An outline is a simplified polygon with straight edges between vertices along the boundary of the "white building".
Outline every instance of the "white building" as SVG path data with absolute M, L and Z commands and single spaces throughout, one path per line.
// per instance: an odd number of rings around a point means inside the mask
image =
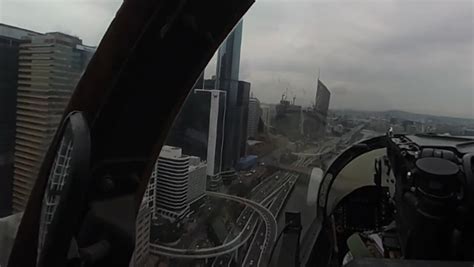
M 189 174 L 188 193 L 188 203 L 191 204 L 196 201 L 200 199 L 205 195 L 206 185 L 206 181 L 207 177 L 206 172 L 207 165 L 205 162 L 201 162 L 199 157 L 190 156 L 190 160 Z
M 190 157 L 182 154 L 182 149 L 177 147 L 168 146 L 164 145 L 161 151 L 153 173 L 150 179 L 155 178 L 155 187 L 154 192 L 155 200 L 156 214 L 160 215 L 172 221 L 185 217 L 189 211 L 188 194 L 189 172 L 189 165 Z
M 218 138 L 218 136 L 224 136 L 225 127 L 225 116 L 227 92 L 220 90 L 196 89 L 194 93 L 204 93 L 210 95 L 209 110 L 209 124 L 208 133 L 207 156 L 207 171 L 206 171 L 208 178 L 208 190 L 213 191 L 217 191 L 222 182 L 220 174 L 223 158 L 224 138 Z

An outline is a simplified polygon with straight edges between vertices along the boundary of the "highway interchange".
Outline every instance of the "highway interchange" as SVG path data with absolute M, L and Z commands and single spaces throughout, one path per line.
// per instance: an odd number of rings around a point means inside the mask
M 231 266 L 234 259 L 238 258 L 237 262 L 241 266 L 262 266 L 267 265 L 272 248 L 274 245 L 278 227 L 276 220 L 300 175 L 283 171 L 278 171 L 265 179 L 255 187 L 252 190 L 246 198 L 215 192 L 206 192 L 207 196 L 226 199 L 239 202 L 246 205 L 236 221 L 236 227 L 230 231 L 223 243 L 218 246 L 210 248 L 194 249 L 179 249 L 157 244 L 150 244 L 152 253 L 179 258 L 215 258 L 211 266 Z M 317 153 L 303 153 L 298 155 L 298 160 L 291 165 L 297 167 L 305 167 L 311 164 L 316 158 L 320 158 L 322 155 L 335 153 L 338 146 L 345 145 L 354 141 L 355 134 L 361 131 L 362 127 L 356 127 L 355 129 L 339 138 L 330 140 L 319 147 Z M 246 254 L 237 255 L 237 252 Z

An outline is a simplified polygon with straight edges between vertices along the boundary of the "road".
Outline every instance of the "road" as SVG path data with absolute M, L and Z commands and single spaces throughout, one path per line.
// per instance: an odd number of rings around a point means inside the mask
M 252 209 L 252 216 L 247 221 L 243 230 L 234 238 L 231 241 L 215 247 L 198 249 L 178 249 L 158 244 L 150 243 L 150 253 L 178 258 L 192 258 L 196 259 L 201 258 L 211 258 L 226 254 L 236 250 L 241 246 L 246 243 L 252 234 L 251 225 L 256 222 L 256 218 L 255 213 L 259 215 L 266 229 L 265 236 L 265 242 L 269 243 L 275 241 L 277 233 L 277 225 L 274 215 L 266 208 L 258 203 L 248 199 L 226 194 L 213 192 L 205 192 L 208 196 L 226 199 L 241 203 Z
M 271 177 L 274 179 L 266 179 L 255 188 L 250 194 L 250 198 L 261 203 L 272 201 L 269 210 L 276 218 L 282 209 L 284 204 L 292 190 L 299 176 L 280 171 Z M 266 265 L 273 242 L 267 242 L 265 236 L 265 225 L 259 224 L 254 234 L 241 266 L 259 266 Z M 362 125 L 353 129 L 339 138 L 335 138 L 330 140 L 321 145 L 315 153 L 304 153 L 299 155 L 299 159 L 292 165 L 299 166 L 309 166 L 316 158 L 336 153 L 338 146 L 346 146 L 356 141 L 354 139 L 357 133 L 361 131 L 364 126 Z M 232 255 L 223 255 L 214 261 L 213 266 L 230 266 Z M 276 176 L 282 177 L 275 181 Z
M 266 178 L 253 189 L 249 194 L 248 198 L 253 201 L 261 204 L 265 206 L 269 203 L 274 200 L 275 196 L 283 187 L 287 182 L 290 178 L 290 174 L 278 171 Z M 221 255 L 215 259 L 212 266 L 229 266 L 232 260 L 233 255 Z M 248 217 L 248 208 L 245 208 L 239 217 L 237 221 L 244 217 Z M 254 229 L 257 225 L 256 224 L 251 228 L 253 234 L 255 229 Z M 265 251 L 269 251 L 269 248 L 265 248 Z
M 270 255 L 271 250 L 274 244 L 265 242 L 264 237 L 264 232 L 265 230 L 264 225 L 259 225 L 259 226 L 251 242 L 251 244 L 243 261 L 241 265 L 244 266 L 258 266 L 267 265 Z M 300 175 L 291 174 L 287 174 L 287 178 L 282 186 L 278 187 L 268 198 L 273 198 L 273 202 L 269 208 L 270 212 L 276 217 L 277 217 L 296 182 Z M 311 162 L 312 158 L 300 158 L 293 164 L 296 166 L 307 166 Z
M 265 242 L 264 236 L 265 230 L 265 226 L 262 224 L 260 224 L 251 242 L 251 244 L 245 257 L 242 263 L 242 266 L 259 266 L 266 265 L 270 256 L 271 249 L 274 243 L 273 242 L 269 243 Z M 298 178 L 298 175 L 291 175 L 287 181 L 277 192 L 273 199 L 273 203 L 269 207 L 270 212 L 276 217 L 277 217 L 281 210 L 287 198 Z

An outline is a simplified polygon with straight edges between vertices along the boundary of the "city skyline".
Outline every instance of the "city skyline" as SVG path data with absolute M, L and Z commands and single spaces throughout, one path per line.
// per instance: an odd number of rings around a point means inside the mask
M 401 15 L 409 21 L 415 15 L 424 17 L 418 25 L 393 26 L 403 4 L 383 2 L 377 15 L 370 2 L 343 5 L 309 0 L 294 3 L 261 1 L 236 25 L 206 68 L 200 72 L 198 56 L 211 55 L 192 51 L 201 47 L 199 39 L 209 30 L 188 32 L 173 24 L 163 39 L 154 39 L 156 31 L 162 24 L 147 23 L 151 39 L 135 36 L 147 44 L 157 41 L 158 47 L 130 41 L 130 52 L 116 51 L 130 56 L 115 65 L 116 54 L 106 58 L 109 43 L 101 45 L 85 76 L 81 76 L 94 52 L 95 39 L 104 28 L 93 20 L 87 22 L 93 34 L 81 39 L 82 29 L 61 24 L 60 31 L 21 32 L 0 22 L 0 56 L 18 40 L 16 56 L 4 60 L 14 72 L 7 84 L 13 117 L 0 116 L 0 122 L 15 128 L 0 141 L 0 159 L 12 155 L 12 210 L 19 213 L 29 204 L 18 240 L 24 240 L 32 210 L 40 207 L 38 244 L 29 242 L 31 252 L 37 250 L 37 263 L 48 262 L 55 230 L 67 225 L 61 219 L 79 215 L 72 228 L 77 247 L 83 252 L 98 245 L 111 248 L 110 253 L 95 262 L 127 261 L 132 251 L 130 266 L 265 266 L 276 260 L 283 266 L 295 261 L 307 264 L 327 224 L 344 225 L 335 240 L 345 239 L 356 228 L 368 233 L 399 221 L 374 218 L 373 229 L 366 228 L 367 224 L 344 218 L 352 203 L 334 200 L 332 192 L 352 192 L 374 183 L 384 199 L 376 198 L 373 213 L 381 218 L 394 209 L 388 193 L 398 185 L 388 177 L 396 164 L 386 160 L 391 155 L 386 141 L 401 136 L 427 135 L 431 139 L 457 139 L 464 146 L 474 140 L 474 116 L 468 120 L 397 111 L 424 108 L 425 112 L 469 113 L 473 105 L 457 107 L 449 101 L 458 99 L 456 88 L 470 88 L 470 81 L 459 79 L 469 67 L 455 65 L 467 60 L 456 57 L 471 50 L 454 34 L 439 47 L 428 42 L 439 42 L 439 36 L 403 35 L 402 41 L 394 40 L 395 27 L 406 32 L 432 28 L 434 20 L 410 9 Z M 412 155 L 417 159 L 425 157 L 449 157 L 452 153 L 432 150 L 428 142 Z M 60 122 L 77 113 L 81 117 L 83 132 L 73 124 L 57 133 Z M 116 6 L 116 0 L 95 5 L 85 0 L 84 4 L 99 7 L 102 14 L 109 14 L 107 7 Z M 200 76 L 188 93 L 191 80 L 180 85 L 178 77 L 189 78 L 189 72 Z M 451 13 L 437 19 L 452 26 L 464 20 L 450 21 Z M 109 71 L 111 76 L 100 75 L 113 84 L 104 86 L 95 77 Z M 360 159 L 360 153 L 372 153 L 364 164 L 351 165 Z M 453 72 L 429 81 L 424 79 L 447 69 Z M 447 52 L 440 47 L 452 41 L 459 45 Z M 173 39 L 182 34 L 192 36 L 189 42 Z M 77 206 L 70 205 L 72 193 L 77 193 Z M 1 37 L 17 32 L 14 42 Z M 441 51 L 449 59 L 433 56 L 433 51 Z M 129 28 L 111 24 L 119 33 Z M 331 221 L 317 220 L 319 216 L 337 218 Z M 362 210 L 370 205 L 357 198 Z M 463 158 L 457 163 L 464 169 L 468 166 Z M 6 3 L 7 7 L 35 5 Z M 215 51 L 219 43 L 215 43 L 205 51 Z M 347 165 L 354 179 L 342 171 Z M 440 12 L 437 4 L 427 14 Z M 432 72 L 415 71 L 422 65 Z M 445 100 L 450 104 L 434 102 L 430 98 Z M 180 98 L 168 97 L 169 93 L 180 93 Z M 88 107 L 89 101 L 97 103 L 97 109 Z M 351 249 L 340 246 L 342 256 Z M 438 94 L 429 94 L 423 89 L 428 87 Z M 78 8 L 70 20 L 84 11 Z M 56 22 L 66 21 L 62 12 Z M 313 27 L 301 24 L 307 18 Z M 34 185 L 35 190 L 28 202 L 29 192 Z M 70 136 L 87 138 L 85 143 Z M 49 147 L 47 161 L 41 159 Z M 339 12 L 329 17 L 324 11 Z M 101 21 L 108 21 L 112 16 L 102 16 Z M 469 102 L 467 93 L 460 104 Z M 409 96 L 423 92 L 423 98 Z M 382 173 L 382 164 L 391 170 Z M 276 35 L 282 31 L 292 37 Z M 61 11 L 53 2 L 52 10 Z M 414 42 L 402 42 L 407 36 Z M 177 62 L 179 58 L 196 60 Z M 80 79 L 77 91 L 70 97 Z M 48 146 L 55 135 L 54 146 Z M 110 30 L 107 37 L 116 35 Z
M 444 3 L 429 1 L 402 2 L 382 1 L 335 2 L 331 3 L 318 0 L 300 1 L 257 1 L 245 17 L 245 30 L 242 41 L 241 66 L 240 79 L 252 81 L 254 95 L 266 103 L 276 103 L 287 87 L 297 95 L 297 103 L 309 107 L 309 89 L 316 79 L 317 70 L 321 68 L 321 77 L 333 91 L 332 108 L 380 110 L 389 109 L 399 109 L 411 112 L 422 112 L 432 115 L 444 115 L 458 117 L 474 117 L 474 101 L 472 73 L 473 48 L 472 1 L 459 1 Z M 3 4 L 2 22 L 39 31 L 57 30 L 80 35 L 86 44 L 97 45 L 122 1 L 110 1 L 98 3 L 90 1 L 71 4 L 53 3 L 46 8 L 39 3 L 11 1 Z M 74 23 L 86 15 L 95 14 L 86 25 Z M 207 77 L 214 74 L 216 62 L 215 58 L 208 67 Z M 19 10 L 35 10 L 35 14 L 25 14 Z M 74 6 L 74 13 L 67 11 Z M 330 25 L 330 27 L 318 27 L 318 25 Z M 64 14 L 58 17 L 51 14 Z

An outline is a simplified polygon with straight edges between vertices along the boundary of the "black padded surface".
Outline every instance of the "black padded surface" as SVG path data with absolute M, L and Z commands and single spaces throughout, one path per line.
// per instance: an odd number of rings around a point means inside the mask
M 359 258 L 355 259 L 345 266 L 350 267 L 366 267 L 370 266 L 385 267 L 470 267 L 474 266 L 474 262 L 465 262 L 431 261 L 409 260 L 395 260 L 387 259 L 365 258 Z

